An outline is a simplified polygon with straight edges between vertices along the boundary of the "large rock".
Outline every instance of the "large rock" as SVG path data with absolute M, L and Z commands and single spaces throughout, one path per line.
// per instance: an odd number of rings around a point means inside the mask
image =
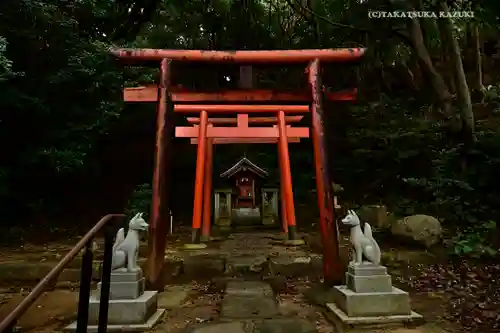
M 440 222 L 434 217 L 426 215 L 412 215 L 396 221 L 391 225 L 391 234 L 395 236 L 401 237 L 402 240 L 406 240 L 418 244 L 422 245 L 428 248 L 436 244 L 441 240 L 442 234 L 442 227 Z
M 366 205 L 358 209 L 357 214 L 363 222 L 367 222 L 373 227 L 381 229 L 391 229 L 391 221 L 386 207 L 382 205 Z

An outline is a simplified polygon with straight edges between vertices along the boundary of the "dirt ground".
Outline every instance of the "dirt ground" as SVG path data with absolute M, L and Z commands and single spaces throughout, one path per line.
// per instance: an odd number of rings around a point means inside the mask
M 181 332 L 193 325 L 210 322 L 217 318 L 222 294 L 213 290 L 210 284 L 190 284 L 182 287 L 189 291 L 189 296 L 176 308 L 168 311 L 159 324 L 151 332 Z M 27 332 L 49 333 L 71 323 L 75 318 L 78 295 L 76 290 L 66 289 L 60 289 L 48 292 L 36 302 L 20 320 L 19 325 Z M 292 288 L 289 293 L 284 293 L 279 295 L 280 308 L 284 314 L 298 317 L 316 323 L 319 333 L 330 333 L 334 332 L 331 325 L 322 314 L 322 309 L 309 303 L 301 292 L 310 285 L 307 281 L 296 282 L 297 287 Z M 27 290 L 20 292 L 13 293 L 3 289 L 0 310 L 0 319 L 5 317 L 27 294 Z
M 51 291 L 46 293 L 36 301 L 34 305 L 23 315 L 18 324 L 26 332 L 30 332 L 49 333 L 60 327 L 70 323 L 74 320 L 77 307 L 78 293 L 75 289 L 61 289 Z M 6 317 L 15 306 L 25 298 L 29 291 L 25 290 L 17 292 L 2 290 L 0 296 L 0 320 Z
M 410 292 L 412 296 L 412 306 L 416 312 L 421 313 L 431 325 L 435 325 L 449 332 L 468 332 L 493 333 L 500 332 L 500 269 L 498 263 L 465 261 L 453 262 L 443 261 L 430 253 L 421 250 L 389 247 L 382 244 L 384 248 L 384 264 L 387 265 L 393 277 L 394 284 Z M 27 332 L 53 332 L 55 328 L 64 326 L 74 320 L 78 294 L 76 284 L 67 283 L 52 291 L 45 293 L 28 311 L 21 319 L 19 323 Z M 173 332 L 195 324 L 213 320 L 217 315 L 220 294 L 211 290 L 210 284 L 188 284 L 189 296 L 181 306 L 168 312 L 165 317 L 155 330 Z M 322 314 L 322 309 L 312 305 L 305 299 L 304 294 L 307 289 L 313 286 L 314 280 L 288 281 L 287 292 L 279 296 L 283 311 L 316 322 L 319 333 L 330 333 L 334 330 Z M 15 248 L 0 248 L 0 264 L 20 262 L 33 262 L 33 267 L 48 262 L 57 262 L 75 242 L 59 242 L 41 246 L 35 245 L 27 245 Z M 29 293 L 29 288 L 24 284 L 17 284 L 0 290 L 0 321 Z

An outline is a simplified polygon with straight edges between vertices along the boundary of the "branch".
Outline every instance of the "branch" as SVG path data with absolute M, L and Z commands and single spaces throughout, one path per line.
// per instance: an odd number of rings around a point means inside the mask
M 295 5 L 299 6 L 300 8 L 301 9 L 309 14 L 313 17 L 315 17 L 333 26 L 340 28 L 344 28 L 353 30 L 361 32 L 368 32 L 368 29 L 360 28 L 351 25 L 341 24 L 343 23 L 334 22 L 327 18 L 314 12 L 310 9 L 304 6 L 299 2 L 295 0 Z M 290 1 L 292 0 L 286 0 L 287 4 L 295 11 L 297 12 L 296 7 L 295 9 L 294 4 Z M 299 14 L 305 18 L 308 22 L 311 22 L 306 16 L 299 12 Z
M 357 27 L 337 22 L 332 21 L 329 19 L 312 11 L 312 10 L 304 6 L 299 2 L 295 1 L 295 5 L 297 5 L 304 11 L 305 11 L 312 16 L 317 18 L 325 22 L 334 27 L 352 30 L 362 33 L 365 33 L 374 36 L 375 34 L 373 30 L 362 27 Z M 390 30 L 390 34 L 391 34 L 395 37 L 399 38 L 402 42 L 412 47 L 413 47 L 412 41 L 411 41 L 410 37 L 398 30 Z M 286 0 L 287 4 L 293 9 L 291 10 L 297 11 L 293 4 L 290 0 Z M 307 21 L 311 23 L 311 22 L 306 16 L 299 12 L 299 15 L 303 16 Z

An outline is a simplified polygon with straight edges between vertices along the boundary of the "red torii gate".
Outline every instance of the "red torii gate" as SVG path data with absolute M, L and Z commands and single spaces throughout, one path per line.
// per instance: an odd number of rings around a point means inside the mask
M 193 217 L 193 242 L 200 242 L 204 189 L 206 171 L 203 161 L 215 140 L 269 140 L 279 143 L 280 165 L 284 187 L 285 209 L 290 238 L 295 239 L 295 218 L 288 151 L 288 142 L 293 139 L 309 137 L 309 128 L 287 127 L 286 113 L 292 114 L 312 112 L 312 133 L 320 223 L 323 247 L 323 267 L 325 282 L 330 284 L 341 283 L 343 273 L 339 257 L 337 229 L 334 218 L 333 192 L 328 173 L 324 134 L 322 97 L 331 100 L 355 100 L 356 90 L 326 94 L 321 84 L 320 73 L 320 62 L 345 62 L 359 59 L 364 53 L 364 49 L 349 49 L 303 50 L 246 51 L 159 50 L 155 49 L 114 49 L 110 53 L 125 62 L 147 60 L 160 62 L 161 74 L 159 85 L 124 89 L 124 100 L 128 102 L 157 102 L 157 128 L 155 166 L 153 180 L 153 197 L 150 224 L 149 255 L 146 270 L 146 277 L 150 288 L 163 289 L 161 276 L 164 260 L 168 219 L 168 195 L 166 191 L 167 171 L 171 140 L 174 135 L 174 128 L 171 118 L 173 113 L 198 113 L 197 127 L 175 127 L 175 136 L 180 137 L 198 138 L 195 195 Z M 220 62 L 246 64 L 269 63 L 279 64 L 302 63 L 307 64 L 307 71 L 310 90 L 296 92 L 278 92 L 270 90 L 232 90 L 217 92 L 197 92 L 176 88 L 170 82 L 170 68 L 172 61 L 209 62 Z M 215 127 L 217 121 L 209 125 L 208 114 L 237 113 L 236 127 Z M 264 123 L 278 124 L 274 127 L 248 127 L 250 119 L 247 114 L 276 113 L 276 120 L 265 120 Z M 253 103 L 262 102 L 302 102 L 302 105 L 244 105 L 249 101 Z M 239 102 L 234 104 L 210 104 L 219 102 Z M 167 106 L 173 106 L 171 112 L 167 112 Z
M 210 237 L 206 233 L 202 235 L 203 193 L 211 193 L 204 189 L 204 185 L 211 176 L 205 173 L 204 165 L 211 162 L 212 156 L 206 155 L 207 147 L 212 144 L 208 139 L 232 138 L 240 142 L 244 140 L 251 143 L 259 139 L 273 139 L 278 141 L 280 154 L 279 158 L 283 193 L 285 205 L 285 213 L 288 233 L 290 241 L 297 241 L 296 224 L 291 174 L 288 150 L 288 141 L 292 138 L 309 138 L 309 128 L 301 127 L 295 128 L 286 126 L 285 112 L 308 112 L 309 105 L 192 105 L 174 105 L 174 112 L 200 112 L 200 120 L 199 125 L 188 127 L 175 127 L 175 137 L 181 137 L 198 138 L 198 145 L 192 230 L 192 244 L 199 244 L 201 239 Z M 217 113 L 239 112 L 254 113 L 266 113 L 275 111 L 278 115 L 277 120 L 278 125 L 271 127 L 249 127 L 249 114 L 237 114 L 236 127 L 221 127 L 209 126 L 208 112 Z M 209 208 L 205 205 L 205 212 L 210 212 Z M 209 230 L 208 224 L 203 230 Z M 208 217 L 204 220 L 209 223 Z

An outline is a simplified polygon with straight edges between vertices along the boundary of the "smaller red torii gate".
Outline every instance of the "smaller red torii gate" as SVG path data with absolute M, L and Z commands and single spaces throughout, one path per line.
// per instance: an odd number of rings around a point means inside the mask
M 205 157 L 203 161 L 205 167 L 203 184 L 204 184 L 203 210 L 201 234 L 201 240 L 208 240 L 210 237 L 211 221 L 211 200 L 213 169 L 213 144 L 270 143 L 276 143 L 280 144 L 280 139 L 272 137 L 256 137 L 207 138 Z M 283 162 L 280 157 L 280 182 L 282 231 L 285 235 L 289 235 L 289 239 L 293 242 L 297 242 L 293 196 L 287 199 L 287 184 L 284 177 Z M 238 114 L 236 118 L 209 118 L 207 128 L 213 127 L 214 125 L 229 124 L 237 125 L 235 128 L 245 131 L 253 131 L 255 127 L 249 129 L 248 124 L 275 124 L 280 122 L 279 117 L 259 117 L 249 118 L 247 114 Z M 201 122 L 201 118 L 187 118 L 188 122 L 194 125 L 194 128 L 199 128 Z M 296 116 L 294 117 L 285 117 L 285 123 L 293 122 L 298 123 L 304 116 Z M 295 137 L 287 136 L 287 143 L 296 143 L 300 142 L 300 137 Z M 292 206 L 292 219 L 287 219 L 289 208 L 285 202 L 289 202 Z M 176 127 L 176 137 L 180 137 L 179 133 L 184 131 L 187 127 Z M 197 144 L 202 140 L 197 137 L 191 139 L 191 144 Z M 193 218 L 193 228 L 195 231 L 197 222 Z M 195 202 L 195 209 L 200 204 Z M 197 235 L 193 235 L 193 239 L 196 244 L 195 236 Z M 271 128 L 278 128 L 277 124 Z M 309 138 L 309 133 L 304 132 Z M 292 128 L 288 124 L 286 128 Z M 227 129 L 227 127 L 221 127 L 221 129 Z
M 202 211 L 210 213 L 210 207 L 206 203 L 203 210 L 203 193 L 211 192 L 203 186 L 212 175 L 205 173 L 205 167 L 208 163 L 212 163 L 212 156 L 207 154 L 207 150 L 211 150 L 212 141 L 207 139 L 217 139 L 230 138 L 239 142 L 246 139 L 249 143 L 259 139 L 270 139 L 278 142 L 281 180 L 282 186 L 285 212 L 283 215 L 288 227 L 283 231 L 288 231 L 289 241 L 297 241 L 296 224 L 291 172 L 288 148 L 288 141 L 292 138 L 309 138 L 309 127 L 292 127 L 286 125 L 285 112 L 308 112 L 309 105 L 208 105 L 174 105 L 174 112 L 200 112 L 200 120 L 198 125 L 187 127 L 176 126 L 175 131 L 175 137 L 198 138 L 197 163 L 192 228 L 192 244 L 199 244 L 201 239 L 207 239 L 210 235 L 205 233 L 211 229 L 205 224 L 202 230 Z M 249 127 L 249 118 L 248 113 L 268 113 L 277 112 L 277 126 L 269 127 Z M 245 112 L 245 114 L 237 114 L 235 127 L 221 127 L 209 126 L 208 113 L 232 113 Z M 210 223 L 210 218 L 206 217 L 206 224 Z
M 202 202 L 212 184 L 206 184 L 210 177 L 204 177 L 212 172 L 209 165 L 204 165 L 204 160 L 211 159 L 213 144 L 244 142 L 278 143 L 284 209 L 289 235 L 292 240 L 296 237 L 292 183 L 287 143 L 309 137 L 309 128 L 295 127 L 288 124 L 296 123 L 300 114 L 311 113 L 312 119 L 311 133 L 315 165 L 317 191 L 323 249 L 323 271 L 326 284 L 341 283 L 343 276 L 339 255 L 337 228 L 334 216 L 333 189 L 328 173 L 328 158 L 325 144 L 323 118 L 323 99 L 337 101 L 350 101 L 355 99 L 356 90 L 330 93 L 321 85 L 320 62 L 346 62 L 358 59 L 364 54 L 365 49 L 344 49 L 253 51 L 158 50 L 154 49 L 115 49 L 110 52 L 125 63 L 148 60 L 160 62 L 160 80 L 158 85 L 124 89 L 124 101 L 129 102 L 157 102 L 157 127 L 155 164 L 153 180 L 153 194 L 150 224 L 149 255 L 146 270 L 146 276 L 149 286 L 158 289 L 163 288 L 161 274 L 164 262 L 168 217 L 169 200 L 166 186 L 171 140 L 174 136 L 189 138 L 197 145 L 197 158 L 192 241 L 199 242 L 201 237 L 202 218 L 206 220 L 209 212 Z M 229 90 L 214 92 L 191 91 L 176 87 L 170 81 L 171 63 L 176 61 L 183 62 L 200 62 L 250 64 L 281 64 L 304 63 L 308 77 L 309 88 L 304 91 L 282 92 L 271 90 Z M 192 126 L 174 127 L 172 113 L 197 113 L 198 118 L 189 118 Z M 209 115 L 228 114 L 236 114 L 237 118 L 209 118 Z M 275 117 L 256 118 L 248 116 L 261 113 L 274 113 Z M 250 127 L 249 123 L 272 126 Z M 222 124 L 233 124 L 233 127 L 217 127 Z M 209 233 L 209 229 L 204 228 L 203 235 Z

